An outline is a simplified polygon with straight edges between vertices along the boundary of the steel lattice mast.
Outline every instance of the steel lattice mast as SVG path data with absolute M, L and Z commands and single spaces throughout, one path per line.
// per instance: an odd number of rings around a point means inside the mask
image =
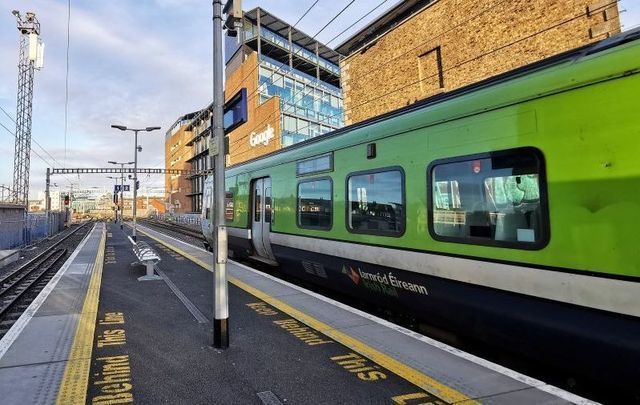
M 17 17 L 17 27 L 20 33 L 20 42 L 18 72 L 18 86 L 16 120 L 16 131 L 13 184 L 13 199 L 15 203 L 28 207 L 30 162 L 31 136 L 33 88 L 33 80 L 36 61 L 39 57 L 40 51 L 38 43 L 38 37 L 40 33 L 40 25 L 33 12 L 28 12 L 22 17 L 19 12 L 14 10 L 13 14 Z

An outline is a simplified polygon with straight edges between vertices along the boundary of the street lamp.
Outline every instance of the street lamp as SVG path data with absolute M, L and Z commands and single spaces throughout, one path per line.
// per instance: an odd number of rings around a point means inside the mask
M 134 128 L 127 128 L 126 126 L 118 125 L 111 125 L 111 127 L 122 131 L 130 131 L 134 132 L 135 136 L 134 141 L 134 180 L 133 203 L 133 229 L 132 238 L 134 242 L 137 242 L 136 231 L 136 222 L 137 200 L 137 153 L 143 149 L 139 146 L 137 140 L 138 132 L 143 131 L 150 132 L 155 130 L 159 130 L 162 128 L 158 127 Z
M 124 202 L 123 198 L 124 184 L 124 165 L 134 164 L 134 162 L 123 162 L 110 161 L 106 162 L 108 163 L 116 165 L 121 165 L 121 180 L 120 197 L 120 201 L 118 205 L 120 208 L 120 228 L 123 229 L 124 215 Z M 116 216 L 116 223 L 117 221 L 117 214 Z

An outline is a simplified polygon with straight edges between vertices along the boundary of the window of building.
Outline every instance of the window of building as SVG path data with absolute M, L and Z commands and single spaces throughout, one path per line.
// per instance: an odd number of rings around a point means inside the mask
M 404 231 L 405 216 L 404 199 L 404 175 L 400 169 L 386 169 L 382 170 L 356 173 L 348 176 L 347 185 L 349 201 L 347 209 L 348 227 L 350 231 L 358 233 L 378 234 L 392 236 L 400 236 Z
M 430 212 L 429 225 L 432 236 L 438 240 L 540 250 L 547 243 L 549 234 L 543 156 L 537 149 L 529 148 L 518 149 L 444 160 L 435 162 L 429 167 L 430 195 Z
M 332 224 L 332 183 L 330 178 L 317 179 L 301 182 L 298 185 L 297 210 L 298 226 L 302 228 L 319 229 L 330 229 Z
M 224 131 L 229 132 L 247 121 L 247 93 L 246 88 L 243 88 L 227 102 L 224 107 L 223 123 Z
M 418 56 L 418 74 L 420 82 L 420 88 L 423 94 L 428 95 L 440 90 L 440 89 L 444 88 L 444 80 L 442 64 L 441 49 L 440 47 L 436 47 Z

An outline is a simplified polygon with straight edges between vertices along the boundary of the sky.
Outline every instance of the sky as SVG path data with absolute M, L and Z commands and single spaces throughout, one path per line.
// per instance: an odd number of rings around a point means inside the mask
M 34 11 L 41 24 L 41 38 L 46 42 L 44 69 L 35 73 L 32 136 L 51 156 L 47 155 L 33 141 L 32 148 L 49 162 L 44 162 L 32 152 L 31 158 L 30 195 L 33 199 L 44 188 L 46 167 L 106 167 L 108 160 L 133 161 L 133 133 L 120 131 L 110 128 L 111 123 L 132 127 L 161 126 L 161 131 L 139 133 L 139 143 L 144 149 L 138 156 L 138 167 L 164 168 L 164 132 L 180 115 L 206 107 L 212 98 L 212 40 L 211 23 L 212 9 L 210 0 L 148 0 L 70 1 L 69 57 L 66 151 L 65 146 L 65 86 L 67 54 L 67 24 L 68 0 L 0 0 L 0 106 L 15 119 L 19 33 L 11 10 Z M 293 24 L 315 0 L 243 0 L 243 8 L 247 10 L 259 6 Z M 352 0 L 321 0 L 296 27 L 312 36 Z M 351 6 L 317 37 L 325 43 L 379 4 L 383 0 L 355 0 Z M 14 137 L 0 126 L 0 185 L 11 186 L 13 173 Z M 68 176 L 51 178 L 60 187 L 76 187 L 107 186 L 113 182 L 104 175 Z M 620 0 L 623 30 L 640 25 L 640 0 Z M 335 47 L 357 30 L 396 4 L 397 0 L 387 0 L 381 7 L 329 45 Z M 163 187 L 164 177 L 140 175 L 142 187 Z M 15 131 L 15 123 L 0 110 L 0 123 Z

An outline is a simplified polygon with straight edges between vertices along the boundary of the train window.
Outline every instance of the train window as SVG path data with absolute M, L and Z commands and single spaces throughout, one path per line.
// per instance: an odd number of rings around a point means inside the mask
M 404 173 L 399 169 L 389 169 L 382 171 L 361 172 L 349 175 L 347 179 L 347 185 L 349 200 L 347 214 L 347 223 L 350 231 L 358 233 L 377 234 L 393 236 L 399 236 L 403 234 L 405 221 L 404 188 Z
M 529 249 L 540 249 L 546 245 L 549 233 L 546 194 L 546 185 L 543 156 L 536 148 L 521 148 L 512 150 L 437 161 L 430 165 L 429 228 L 431 235 L 437 240 Z
M 309 181 L 300 182 L 298 185 L 298 196 L 297 198 L 298 204 L 297 212 L 298 226 L 302 228 L 321 229 L 329 230 L 332 225 L 332 180 L 327 178 L 325 179 L 316 179 Z
M 300 161 L 296 162 L 296 174 L 299 176 L 323 172 L 333 171 L 333 153 L 329 153 L 324 155 L 313 158 Z

